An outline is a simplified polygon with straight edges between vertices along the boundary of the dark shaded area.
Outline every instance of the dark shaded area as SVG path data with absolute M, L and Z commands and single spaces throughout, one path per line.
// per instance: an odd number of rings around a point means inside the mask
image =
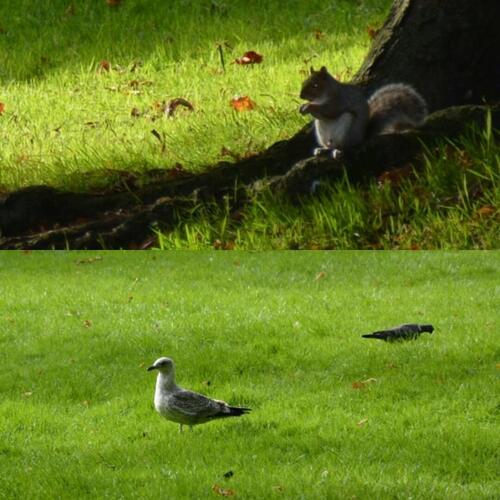
M 335 180 L 347 175 L 351 182 L 364 183 L 383 173 L 418 159 L 423 143 L 431 147 L 441 136 L 453 137 L 461 133 L 473 122 L 482 127 L 491 108 L 476 106 L 466 106 L 436 113 L 421 130 L 410 133 L 378 136 L 361 148 L 348 152 L 342 162 L 326 158 L 308 158 L 313 143 L 310 127 L 305 127 L 290 140 L 277 143 L 263 153 L 235 164 L 221 163 L 202 174 L 190 174 L 178 179 L 169 179 L 138 191 L 127 191 L 108 196 L 102 195 L 64 193 L 44 186 L 28 188 L 8 196 L 0 206 L 0 224 L 3 236 L 0 240 L 0 249 L 32 249 L 61 248 L 83 249 L 114 248 L 143 248 L 152 244 L 151 226 L 157 226 L 166 231 L 175 227 L 182 218 L 182 213 L 193 209 L 202 201 L 227 200 L 234 211 L 251 200 L 256 190 L 269 189 L 277 195 L 294 197 L 309 195 L 312 183 L 322 179 Z M 500 105 L 491 110 L 494 127 L 500 128 Z
M 0 5 L 0 82 L 27 81 L 49 77 L 54 72 L 67 68 L 96 68 L 101 60 L 125 66 L 147 61 L 158 68 L 174 65 L 203 54 L 208 61 L 222 42 L 227 59 L 241 55 L 232 52 L 231 46 L 244 39 L 251 49 L 270 42 L 279 46 L 283 39 L 312 38 L 314 29 L 326 29 L 328 21 L 334 18 L 333 12 L 327 20 L 319 20 L 313 25 L 304 21 L 324 11 L 331 12 L 343 11 L 350 6 L 340 5 L 333 9 L 322 0 L 295 1 L 297 8 L 292 10 L 288 5 L 286 9 L 290 14 L 285 21 L 277 15 L 269 16 L 269 10 L 279 12 L 280 2 L 271 0 L 266 10 L 266 2 L 255 2 L 252 9 L 242 0 L 124 0 L 116 7 L 109 6 L 105 0 L 1 0 Z M 341 23 L 334 28 L 339 34 L 350 26 Z M 253 28 L 239 30 L 242 18 Z M 387 0 L 381 1 L 381 9 L 387 5 Z M 15 64 L 8 63 L 16 58 Z
M 384 25 L 354 80 L 371 91 L 386 83 L 400 81 L 412 84 L 426 99 L 431 111 L 464 104 L 483 104 L 487 102 L 497 102 L 500 98 L 500 31 L 498 21 L 500 17 L 500 2 L 496 0 L 482 0 L 478 2 L 467 0 L 396 0 Z

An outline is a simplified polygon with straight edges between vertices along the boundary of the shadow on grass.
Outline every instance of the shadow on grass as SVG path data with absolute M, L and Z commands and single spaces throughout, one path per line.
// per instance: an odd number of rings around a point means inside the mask
M 352 26 L 356 26 L 353 18 L 365 19 L 367 9 L 379 14 L 382 8 L 377 0 L 366 1 L 362 7 L 354 8 L 347 2 L 332 6 L 319 1 L 281 3 L 276 0 L 250 2 L 254 6 L 250 10 L 247 1 L 202 0 L 195 2 L 184 0 L 160 1 L 125 0 L 115 7 L 109 6 L 106 1 L 80 2 L 68 0 L 6 0 L 0 4 L 0 82 L 25 81 L 44 78 L 59 69 L 95 67 L 103 59 L 116 64 L 129 64 L 137 60 L 148 59 L 155 69 L 160 69 L 166 65 L 179 63 L 193 57 L 219 62 L 217 44 L 223 44 L 224 50 L 230 52 L 231 47 L 243 41 L 248 48 L 258 50 L 263 44 L 283 46 L 283 55 L 302 61 L 308 54 L 299 54 L 294 39 L 311 38 L 311 45 L 326 43 L 316 39 L 315 34 L 335 30 L 336 38 L 352 32 Z

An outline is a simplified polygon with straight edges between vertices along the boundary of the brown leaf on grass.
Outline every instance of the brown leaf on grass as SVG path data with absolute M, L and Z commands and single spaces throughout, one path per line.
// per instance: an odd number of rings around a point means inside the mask
M 111 7 L 118 7 L 121 3 L 122 0 L 106 0 L 107 5 Z
M 83 325 L 85 328 L 89 328 L 92 327 L 92 321 L 87 319 L 88 320 L 84 320 Z
M 411 165 L 406 165 L 399 168 L 384 172 L 377 178 L 377 182 L 379 186 L 389 183 L 390 184 L 396 186 L 400 185 L 404 180 L 412 175 L 413 170 Z
M 496 213 L 496 208 L 490 205 L 486 205 L 479 208 L 476 213 L 480 216 L 490 216 Z
M 5 104 L 2 102 L 0 102 L 0 115 L 2 115 L 4 113 L 5 109 Z
M 235 494 L 234 490 L 228 488 L 224 488 L 216 484 L 215 483 L 212 487 L 212 491 L 216 494 L 220 496 L 234 496 Z
M 315 277 L 315 281 L 317 281 L 325 277 L 326 276 L 326 272 L 322 271 L 320 271 Z
M 234 242 L 230 241 L 221 241 L 220 239 L 216 239 L 213 244 L 213 248 L 216 250 L 233 250 L 235 246 Z
M 380 30 L 369 26 L 368 28 L 367 26 L 367 32 L 370 39 L 374 39 L 378 34 Z
M 151 86 L 155 83 L 151 80 L 141 80 L 135 79 L 130 81 L 129 81 L 127 85 L 132 88 L 135 89 L 139 89 L 140 87 L 147 86 Z
M 133 107 L 130 114 L 131 116 L 136 118 L 141 116 L 142 114 L 142 112 L 137 107 Z
M 375 378 L 370 378 L 363 381 L 354 381 L 351 385 L 353 389 L 363 389 L 367 387 L 368 385 L 377 381 Z
M 248 51 L 244 53 L 242 57 L 238 58 L 233 61 L 233 64 L 246 65 L 254 64 L 258 64 L 262 63 L 263 59 L 262 55 L 252 50 L 253 51 Z
M 256 105 L 257 104 L 253 101 L 247 96 L 240 96 L 238 97 L 234 97 L 230 102 L 231 107 L 237 111 L 239 112 L 244 111 L 249 111 L 254 109 Z
M 175 111 L 178 106 L 183 106 L 190 110 L 190 111 L 194 111 L 194 107 L 193 106 L 190 102 L 183 98 L 175 98 L 171 100 L 170 100 L 164 109 L 164 112 L 166 116 L 171 117 L 173 116 Z
M 314 37 L 316 40 L 320 40 L 324 38 L 325 37 L 325 33 L 318 29 L 317 28 L 314 32 Z
M 107 72 L 109 72 L 111 68 L 111 65 L 109 61 L 107 60 L 101 60 L 98 65 L 97 71 L 100 73 Z

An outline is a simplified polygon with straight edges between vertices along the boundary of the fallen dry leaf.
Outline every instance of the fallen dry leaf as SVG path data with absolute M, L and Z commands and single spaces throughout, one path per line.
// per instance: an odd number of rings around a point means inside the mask
M 240 96 L 238 97 L 234 97 L 230 102 L 231 107 L 237 111 L 239 112 L 252 110 L 255 108 L 256 104 L 255 102 L 251 100 L 248 96 Z
M 90 328 L 92 325 L 92 321 L 87 319 L 88 320 L 84 320 L 83 325 L 86 328 Z
M 107 5 L 111 6 L 112 7 L 116 7 L 120 5 L 122 0 L 106 0 Z
M 131 110 L 131 116 L 136 118 L 141 116 L 142 114 L 138 107 L 133 107 Z
M 190 111 L 194 111 L 194 107 L 193 106 L 190 102 L 183 98 L 176 98 L 169 101 L 164 110 L 165 116 L 166 114 L 169 118 L 173 116 L 175 111 L 178 106 L 183 106 L 190 110 Z
M 23 393 L 23 396 L 28 397 L 29 397 L 34 393 L 30 391 Z
M 263 61 L 263 56 L 260 54 L 252 50 L 253 51 L 249 51 L 245 52 L 243 56 L 233 61 L 233 64 L 245 65 L 254 64 L 259 64 Z
M 401 184 L 403 180 L 412 176 L 413 172 L 413 167 L 410 165 L 405 165 L 405 166 L 388 171 L 383 172 L 377 179 L 379 186 L 388 183 L 397 186 Z
M 4 113 L 5 109 L 5 104 L 2 102 L 0 102 L 0 115 Z
M 97 71 L 100 73 L 107 72 L 109 72 L 111 68 L 111 65 L 109 61 L 107 60 L 101 60 L 98 65 Z
M 326 272 L 322 271 L 318 272 L 315 278 L 315 281 L 317 281 L 325 277 L 326 276 Z
M 368 419 L 369 418 L 365 418 L 363 419 L 358 422 L 357 421 L 357 426 L 362 426 L 367 423 Z
M 375 378 L 370 378 L 363 381 L 354 381 L 352 384 L 352 388 L 355 389 L 363 389 L 367 387 L 368 385 L 377 381 Z
M 320 40 L 324 38 L 325 37 L 325 33 L 318 29 L 314 31 L 314 36 L 316 40 Z
M 212 491 L 218 495 L 223 496 L 234 496 L 235 494 L 234 490 L 228 488 L 224 488 L 216 484 L 215 483 L 212 487 Z
M 377 35 L 379 33 L 379 29 L 376 29 L 372 27 L 368 27 L 367 30 L 368 36 L 372 39 L 374 39 Z
M 477 214 L 481 216 L 489 216 L 495 213 L 496 212 L 495 207 L 494 207 L 490 205 L 486 205 L 481 207 L 477 210 Z

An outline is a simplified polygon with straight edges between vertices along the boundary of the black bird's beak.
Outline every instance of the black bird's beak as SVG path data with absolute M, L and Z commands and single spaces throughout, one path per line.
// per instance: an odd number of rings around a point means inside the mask
M 156 369 L 157 368 L 153 365 L 149 367 L 148 366 L 147 371 L 151 371 Z

